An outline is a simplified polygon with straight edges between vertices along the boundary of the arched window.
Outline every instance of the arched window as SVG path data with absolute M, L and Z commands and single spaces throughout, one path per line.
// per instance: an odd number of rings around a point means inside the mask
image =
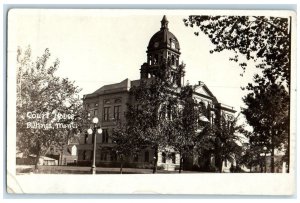
M 149 152 L 147 151 L 145 151 L 145 155 L 144 160 L 145 162 L 149 162 Z
M 73 145 L 71 152 L 72 157 L 73 156 L 76 156 L 77 154 L 77 149 L 76 145 Z
M 152 65 L 152 57 L 153 56 L 149 55 L 149 65 Z

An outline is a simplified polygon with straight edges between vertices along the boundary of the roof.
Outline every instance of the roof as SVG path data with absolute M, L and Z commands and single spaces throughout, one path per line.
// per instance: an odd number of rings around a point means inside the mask
M 49 157 L 43 156 L 39 157 L 41 158 L 45 161 L 55 161 L 57 160 Z
M 194 93 L 195 93 L 202 96 L 209 98 L 215 101 L 216 102 L 218 102 L 216 98 L 213 94 L 209 89 L 203 82 L 199 81 L 199 84 L 194 86 L 195 87 L 194 89 Z
M 219 103 L 217 99 L 205 84 L 201 81 L 199 81 L 199 84 L 195 86 L 194 93 L 203 97 L 205 97 L 211 99 L 215 102 L 217 107 L 221 109 L 229 112 L 234 113 L 236 112 L 234 108 L 234 107 L 228 105 L 222 104 L 224 103 Z
M 108 91 L 113 90 L 117 90 L 127 88 L 129 84 L 128 83 L 130 82 L 128 78 L 124 80 L 119 83 L 117 83 L 106 85 L 103 86 L 94 92 L 93 94 L 102 94 L 107 92 Z
M 175 51 L 179 52 L 180 48 L 179 42 L 174 34 L 169 31 L 168 26 L 168 21 L 166 18 L 166 16 L 164 16 L 161 22 L 162 25 L 160 31 L 156 32 L 151 38 L 148 45 L 148 51 L 159 50 L 159 49 L 168 48 L 170 49 L 171 45 L 172 40 L 173 41 L 175 45 L 175 50 L 173 49 L 171 49 Z
M 127 77 L 126 79 L 118 83 L 111 84 L 107 85 L 105 85 L 101 87 L 91 94 L 84 95 L 84 98 L 88 98 L 100 95 L 107 94 L 116 93 L 125 91 L 129 91 L 129 89 L 133 86 L 137 86 L 140 84 L 140 80 L 136 80 L 130 81 Z

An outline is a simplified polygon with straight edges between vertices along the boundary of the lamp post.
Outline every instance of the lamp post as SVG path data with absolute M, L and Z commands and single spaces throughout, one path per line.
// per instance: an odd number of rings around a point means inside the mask
M 265 146 L 263 147 L 265 159 L 264 162 L 265 162 L 264 166 L 265 164 L 265 174 L 267 171 L 267 155 L 266 157 L 267 147 Z
M 88 134 L 92 135 L 93 139 L 93 159 L 91 169 L 91 171 L 93 175 L 96 174 L 96 131 L 99 135 L 100 134 L 102 133 L 102 129 L 101 128 L 97 126 L 98 121 L 99 121 L 97 117 L 95 117 L 92 119 L 93 125 L 94 123 L 93 129 L 88 129 Z

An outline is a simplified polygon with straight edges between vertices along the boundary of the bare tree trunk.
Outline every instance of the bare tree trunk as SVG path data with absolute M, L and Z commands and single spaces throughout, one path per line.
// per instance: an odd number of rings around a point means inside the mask
M 274 173 L 275 171 L 275 162 L 274 158 L 275 160 L 274 153 L 274 146 L 272 146 L 271 153 L 271 158 L 270 156 L 271 160 L 271 173 Z
M 263 173 L 264 172 L 263 165 L 264 164 L 260 163 L 260 172 Z
M 37 173 L 38 169 L 39 160 L 40 156 L 41 150 L 39 139 L 37 142 L 37 149 L 36 147 L 37 151 L 35 163 L 35 170 Z
M 40 155 L 40 148 L 38 144 L 38 151 L 36 155 L 35 166 L 35 171 L 38 171 L 38 167 Z
M 123 172 L 123 160 L 121 161 L 120 170 L 120 174 L 124 173 Z
M 275 146 L 274 141 L 274 132 L 270 132 L 272 133 L 271 136 L 271 158 L 270 156 L 271 160 L 271 173 L 274 173 L 275 169 L 274 171 L 275 167 L 275 163 L 274 158 L 275 160 L 274 154 L 274 150 Z
M 183 162 L 182 152 L 180 152 L 180 159 L 179 172 L 180 174 L 182 172 Z
M 155 146 L 155 151 L 154 155 L 155 153 L 154 161 L 153 170 L 153 174 L 156 173 L 157 173 L 157 169 L 158 155 L 158 148 L 159 147 Z
M 60 164 L 58 165 L 64 165 L 62 164 L 63 162 L 63 149 L 61 150 L 60 159 Z
M 215 165 L 217 168 L 218 172 L 220 172 L 221 174 L 222 170 L 223 161 L 218 151 L 215 155 Z
M 121 154 L 120 161 L 121 161 L 120 164 L 120 174 L 124 173 L 123 172 L 123 156 Z

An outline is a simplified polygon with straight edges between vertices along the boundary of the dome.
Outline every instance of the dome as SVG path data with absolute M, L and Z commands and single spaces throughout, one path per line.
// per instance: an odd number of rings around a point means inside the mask
M 168 21 L 166 17 L 167 16 L 164 16 L 161 22 L 161 27 L 160 31 L 159 31 L 152 36 L 149 42 L 148 47 L 148 53 L 149 51 L 158 50 L 164 48 L 168 48 L 173 50 L 174 51 L 179 53 L 180 48 L 179 43 L 177 39 L 174 34 L 169 31 L 168 26 Z

